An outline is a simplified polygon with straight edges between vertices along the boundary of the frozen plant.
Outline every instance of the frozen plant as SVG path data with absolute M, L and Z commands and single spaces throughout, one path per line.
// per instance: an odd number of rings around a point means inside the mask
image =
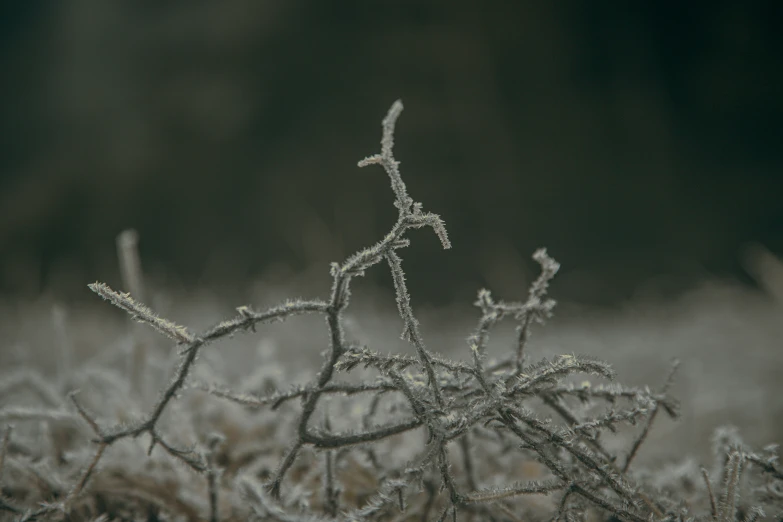
M 633 463 L 657 415 L 678 416 L 678 402 L 668 394 L 677 364 L 660 389 L 634 388 L 612 383 L 615 376 L 610 364 L 587 356 L 568 354 L 530 364 L 526 347 L 533 324 L 543 324 L 551 315 L 556 302 L 548 297 L 548 286 L 560 267 L 542 248 L 532 256 L 542 269 L 523 302 L 506 302 L 481 289 L 475 304 L 480 312 L 476 327 L 467 339 L 466 360 L 450 360 L 428 350 L 412 307 L 399 252 L 410 245 L 408 230 L 429 226 L 448 250 L 450 244 L 443 221 L 410 197 L 393 153 L 395 126 L 404 106 L 397 100 L 382 122 L 381 152 L 359 162 L 360 167 L 380 165 L 390 177 L 398 218 L 384 239 L 331 266 L 332 287 L 328 299 L 288 300 L 263 312 L 241 305 L 236 316 L 199 333 L 161 317 L 130 294 L 118 292 L 101 282 L 89 285 L 93 292 L 170 339 L 178 347 L 178 365 L 147 414 L 110 426 L 86 407 L 81 394 L 69 393 L 72 409 L 60 405 L 60 392 L 34 376 L 5 379 L 0 389 L 29 385 L 52 404 L 43 409 L 0 408 L 0 423 L 38 421 L 91 444 L 91 452 L 51 448 L 43 466 L 12 449 L 14 432 L 6 428 L 0 453 L 0 481 L 11 476 L 16 482 L 1 491 L 0 511 L 16 519 L 106 520 L 110 518 L 161 520 L 273 520 L 277 521 L 388 520 L 621 520 L 634 522 L 693 519 L 752 522 L 781 506 L 781 474 L 773 447 L 758 454 L 724 433 L 715 444 L 719 463 L 712 476 L 703 469 L 703 482 L 690 481 L 688 496 L 661 486 L 685 478 L 656 477 L 645 471 L 634 473 Z M 329 339 L 319 371 L 305 385 L 283 386 L 265 395 L 189 381 L 199 353 L 221 339 L 303 313 L 324 316 Z M 390 355 L 346 338 L 344 318 L 354 280 L 379 263 L 387 265 L 392 274 L 404 340 L 410 344 L 410 353 Z M 490 361 L 486 354 L 491 330 L 504 319 L 518 323 L 516 342 L 505 357 Z M 185 395 L 202 394 L 210 391 L 212 401 L 230 401 L 239 420 L 212 422 Z M 123 443 L 145 440 L 151 465 L 130 464 L 133 447 Z M 611 448 L 604 440 L 623 426 L 629 433 L 623 449 Z M 165 425 L 163 416 L 178 402 L 186 405 L 176 415 L 197 420 Z M 256 433 L 257 446 L 229 447 L 241 431 Z M 190 448 L 177 444 L 189 426 L 200 443 Z M 157 480 L 164 475 L 170 491 L 144 485 Z M 571 382 L 576 374 L 593 375 L 597 381 Z M 144 364 L 142 350 L 133 367 Z

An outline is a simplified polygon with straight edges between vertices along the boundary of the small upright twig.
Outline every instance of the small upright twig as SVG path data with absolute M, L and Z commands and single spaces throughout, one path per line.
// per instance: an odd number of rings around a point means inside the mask
M 122 282 L 125 290 L 139 302 L 146 302 L 143 275 L 138 247 L 139 236 L 136 230 L 128 229 L 120 233 L 116 239 L 117 252 Z M 145 382 L 147 374 L 146 370 L 148 362 L 149 338 L 145 331 L 141 330 L 135 323 L 132 327 L 132 350 L 130 354 L 130 368 L 131 382 L 135 392 L 142 395 L 147 389 Z
M 709 475 L 707 470 L 702 466 L 700 469 L 705 485 L 708 495 L 711 511 L 711 516 L 713 520 L 716 520 L 718 516 L 718 510 L 716 501 L 711 484 Z
M 740 450 L 734 449 L 729 454 L 724 470 L 724 488 L 721 497 L 718 512 L 718 522 L 734 522 L 736 513 L 736 503 L 739 490 L 739 483 L 741 475 L 744 458 Z
M 127 229 L 119 234 L 116 239 L 118 257 L 122 281 L 125 289 L 139 301 L 145 301 L 145 294 L 144 281 L 140 257 L 138 249 L 139 238 L 138 231 L 131 229 Z

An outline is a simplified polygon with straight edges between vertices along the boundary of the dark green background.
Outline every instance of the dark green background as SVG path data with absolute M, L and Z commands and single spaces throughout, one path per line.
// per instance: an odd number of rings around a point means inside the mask
M 382 237 L 393 221 L 392 193 L 381 169 L 357 170 L 356 161 L 377 151 L 381 119 L 394 98 L 403 98 L 406 109 L 399 123 L 396 150 L 411 196 L 445 219 L 455 247 L 443 253 L 431 232 L 418 231 L 404 256 L 410 283 L 420 299 L 435 302 L 471 298 L 477 286 L 512 286 L 503 295 L 520 295 L 533 268 L 528 256 L 541 245 L 564 265 L 555 294 L 562 299 L 612 304 L 640 292 L 671 295 L 706 277 L 745 278 L 741 264 L 743 248 L 757 241 L 778 254 L 783 253 L 783 79 L 780 4 L 773 2 L 676 2 L 344 1 L 177 1 L 31 0 L 4 4 L 0 19 L 3 109 L 0 126 L 0 289 L 10 295 L 48 291 L 87 298 L 86 281 L 116 279 L 114 236 L 126 226 L 139 229 L 145 265 L 186 285 L 236 285 L 282 262 L 297 271 L 316 263 L 335 261 Z

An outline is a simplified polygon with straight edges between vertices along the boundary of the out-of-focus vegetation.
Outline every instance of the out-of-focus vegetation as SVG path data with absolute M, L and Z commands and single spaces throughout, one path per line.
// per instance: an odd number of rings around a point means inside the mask
M 0 95 L 4 101 L 0 123 L 0 291 L 35 295 L 44 288 L 70 298 L 87 298 L 82 282 L 96 278 L 117 281 L 112 238 L 128 226 L 140 231 L 150 273 L 180 278 L 186 285 L 239 285 L 281 265 L 296 272 L 337 260 L 379 236 L 391 218 L 385 185 L 351 166 L 377 139 L 369 129 L 376 108 L 403 96 L 410 110 L 398 148 L 410 166 L 408 184 L 448 220 L 456 247 L 437 279 L 427 271 L 438 244 L 426 239 L 408 261 L 421 299 L 439 303 L 468 302 L 478 286 L 525 288 L 532 276 L 525 267 L 528 253 L 543 244 L 566 263 L 558 284 L 561 298 L 596 303 L 618 303 L 643 289 L 672 296 L 707 276 L 746 278 L 738 261 L 747 242 L 759 242 L 779 255 L 783 252 L 782 106 L 783 76 L 779 6 L 771 2 L 714 2 L 702 8 L 662 2 L 641 6 L 623 2 L 535 4 L 503 1 L 290 2 L 116 2 L 29 0 L 0 7 Z

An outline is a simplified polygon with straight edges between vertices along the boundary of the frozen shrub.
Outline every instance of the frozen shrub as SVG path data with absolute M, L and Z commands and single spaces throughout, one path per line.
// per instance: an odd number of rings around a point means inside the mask
M 172 376 L 149 409 L 122 407 L 123 421 L 112 426 L 102 419 L 132 393 L 145 397 L 145 368 L 166 366 L 141 344 L 134 345 L 131 383 L 117 387 L 122 378 L 108 368 L 82 368 L 79 379 L 95 379 L 107 390 L 99 397 L 69 391 L 70 407 L 63 402 L 66 384 L 54 385 L 33 374 L 7 376 L 0 384 L 0 398 L 26 386 L 43 400 L 45 407 L 4 406 L 0 411 L 0 424 L 18 423 L 19 429 L 5 428 L 0 455 L 1 511 L 10 519 L 119 520 L 457 520 L 619 520 L 634 521 L 688 519 L 753 521 L 781 509 L 781 473 L 773 446 L 758 452 L 744 446 L 736 431 L 724 429 L 715 436 L 716 463 L 712 473 L 690 461 L 656 471 L 634 469 L 633 463 L 657 415 L 678 416 L 678 403 L 669 393 L 677 364 L 659 389 L 627 387 L 614 383 L 615 373 L 607 362 L 571 353 L 531 363 L 525 349 L 532 328 L 550 318 L 556 303 L 546 293 L 560 266 L 541 248 L 532 257 L 542 268 L 523 302 L 504 302 L 485 289 L 477 293 L 478 322 L 467 340 L 465 360 L 449 360 L 428 349 L 411 304 L 400 251 L 409 246 L 409 229 L 431 227 L 446 250 L 451 246 L 443 220 L 410 197 L 393 153 L 395 125 L 403 107 L 397 100 L 384 118 L 380 153 L 358 162 L 360 167 L 379 165 L 389 176 L 399 217 L 383 240 L 331 266 L 332 288 L 327 299 L 288 300 L 261 312 L 242 305 L 235 316 L 199 333 L 161 317 L 130 294 L 118 292 L 99 282 L 89 286 L 95 293 L 169 339 L 179 350 Z M 323 315 L 329 339 L 319 370 L 306 384 L 295 385 L 271 363 L 253 374 L 249 391 L 193 381 L 199 354 L 221 339 L 302 314 Z M 368 270 L 384 263 L 392 273 L 407 354 L 388 355 L 346 337 L 343 322 L 353 283 Z M 506 356 L 492 361 L 486 356 L 489 334 L 504 319 L 518 324 L 516 341 Z M 142 289 L 134 236 L 124 235 L 120 247 L 126 284 Z M 626 434 L 623 447 L 605 443 L 619 431 Z M 571 378 L 580 374 L 594 378 L 577 383 Z M 202 377 L 220 373 L 209 369 L 199 372 Z M 138 459 L 139 445 L 149 457 Z

